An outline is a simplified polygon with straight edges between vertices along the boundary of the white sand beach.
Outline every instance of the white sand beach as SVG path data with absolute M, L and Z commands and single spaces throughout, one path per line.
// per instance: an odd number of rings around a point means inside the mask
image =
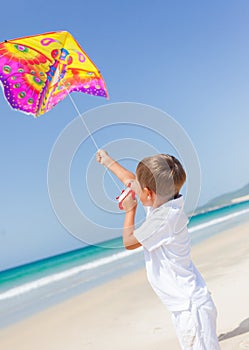
M 151 289 L 146 279 L 145 270 L 140 270 L 136 272 L 110 282 L 48 309 L 0 331 L 0 350 L 98 350 L 102 349 L 125 350 L 129 349 L 144 350 L 180 350 L 172 325 L 170 314 L 165 308 Z M 192 250 L 192 258 L 206 280 L 218 310 L 218 333 L 222 350 L 232 350 L 249 349 L 249 281 L 248 277 L 249 259 L 249 222 L 221 233 L 195 246 Z

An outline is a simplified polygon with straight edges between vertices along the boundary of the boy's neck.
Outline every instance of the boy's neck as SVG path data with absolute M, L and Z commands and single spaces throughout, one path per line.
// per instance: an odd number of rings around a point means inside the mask
M 162 197 L 155 194 L 153 199 L 153 203 L 152 207 L 155 208 L 157 208 L 161 206 L 162 205 L 166 204 L 166 203 L 179 197 L 179 195 L 178 195 L 171 197 Z

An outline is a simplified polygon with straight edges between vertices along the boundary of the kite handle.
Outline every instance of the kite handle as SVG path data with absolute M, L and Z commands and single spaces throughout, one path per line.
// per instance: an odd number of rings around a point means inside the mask
M 121 195 L 115 198 L 118 200 L 118 205 L 120 210 L 123 210 L 124 209 L 122 204 L 125 198 L 130 194 L 131 194 L 133 199 L 135 199 L 135 191 L 130 188 L 131 184 L 129 183 L 127 188 L 124 190 L 122 190 Z

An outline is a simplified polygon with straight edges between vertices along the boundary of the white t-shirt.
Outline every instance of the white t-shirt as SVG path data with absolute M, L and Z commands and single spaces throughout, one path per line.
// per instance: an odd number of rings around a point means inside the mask
M 190 306 L 191 302 L 200 305 L 208 299 L 209 295 L 205 282 L 191 260 L 190 253 L 190 236 L 187 227 L 188 219 L 183 210 L 183 196 L 179 197 L 166 203 L 155 209 L 149 209 L 146 220 L 139 228 L 134 231 L 134 235 L 144 248 L 145 261 L 148 279 L 153 289 L 170 311 L 178 311 L 187 310 Z

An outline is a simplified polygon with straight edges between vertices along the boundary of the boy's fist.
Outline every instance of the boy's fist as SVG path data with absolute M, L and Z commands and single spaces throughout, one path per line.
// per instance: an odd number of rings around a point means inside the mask
M 137 206 L 137 201 L 133 196 L 131 192 L 129 195 L 128 193 L 128 197 L 127 195 L 122 202 L 122 204 L 123 210 L 127 212 L 131 210 L 136 208 Z
M 109 167 L 113 161 L 113 160 L 108 154 L 105 150 L 99 149 L 101 150 L 98 150 L 96 154 L 96 158 L 97 162 L 101 163 L 99 164 L 106 166 L 104 167 Z

